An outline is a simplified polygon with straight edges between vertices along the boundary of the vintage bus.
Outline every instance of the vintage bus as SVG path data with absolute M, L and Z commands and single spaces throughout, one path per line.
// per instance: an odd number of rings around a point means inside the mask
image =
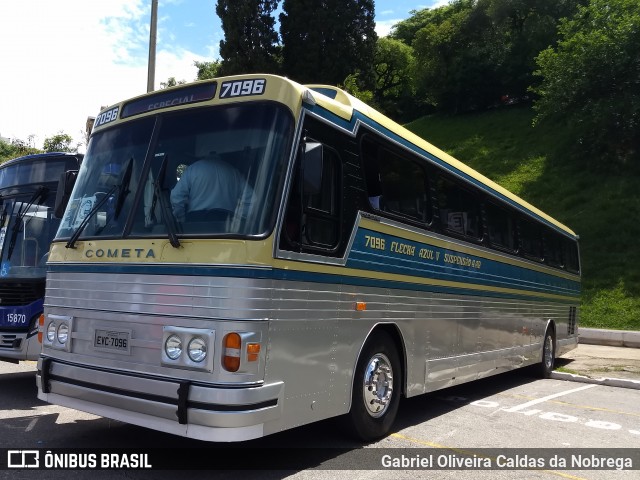
M 336 87 L 300 84 L 275 76 L 253 74 L 198 82 L 143 95 L 106 108 L 97 116 L 83 163 L 49 256 L 42 353 L 36 378 L 41 400 L 177 435 L 214 442 L 242 441 L 341 415 L 357 438 L 368 441 L 385 436 L 391 430 L 400 400 L 529 365 L 549 377 L 556 357 L 577 346 L 580 269 L 577 236 L 572 230 Z
M 57 194 L 58 179 L 63 172 L 77 170 L 82 159 L 82 154 L 56 153 L 48 153 L 23 156 L 0 164 L 0 356 L 0 360 L 14 362 L 29 360 L 38 360 L 42 344 L 38 340 L 38 319 L 42 316 L 45 288 L 46 262 L 50 244 L 61 220 L 55 217 L 53 209 Z

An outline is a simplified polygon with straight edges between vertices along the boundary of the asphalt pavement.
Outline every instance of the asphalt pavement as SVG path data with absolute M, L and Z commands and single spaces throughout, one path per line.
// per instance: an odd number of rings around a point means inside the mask
M 640 390 L 640 332 L 636 332 L 581 328 L 579 332 L 579 343 L 577 348 L 565 354 L 556 360 L 555 370 L 552 374 L 552 378 L 583 383 L 593 383 Z

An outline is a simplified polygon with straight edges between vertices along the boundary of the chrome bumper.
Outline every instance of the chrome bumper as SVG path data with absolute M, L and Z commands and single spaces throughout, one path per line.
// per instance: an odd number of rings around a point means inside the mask
M 38 341 L 36 336 L 37 332 L 29 334 L 28 332 L 17 332 L 5 331 L 0 334 L 0 360 L 5 359 L 15 362 L 29 360 L 37 360 L 41 352 L 42 346 Z
M 36 378 L 39 399 L 52 403 L 141 426 L 201 440 L 216 441 L 240 441 L 263 436 L 264 423 L 281 418 L 284 384 L 280 382 L 267 385 L 231 387 L 212 386 L 186 380 L 149 376 L 144 374 L 77 365 L 40 356 Z

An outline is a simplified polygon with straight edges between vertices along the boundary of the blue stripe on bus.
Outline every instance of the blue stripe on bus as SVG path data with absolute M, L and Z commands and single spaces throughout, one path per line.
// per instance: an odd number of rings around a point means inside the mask
M 504 298 L 548 301 L 549 299 L 536 294 L 538 292 L 523 290 L 519 292 L 510 293 L 481 289 L 465 288 L 463 284 L 459 286 L 444 286 L 424 284 L 407 281 L 401 281 L 335 274 L 328 274 L 287 269 L 193 265 L 185 266 L 155 264 L 151 265 L 135 264 L 112 264 L 86 263 L 82 264 L 48 264 L 48 273 L 132 274 L 145 275 L 171 275 L 244 278 L 332 284 L 338 284 L 393 289 L 401 289 L 436 293 Z M 553 299 L 563 303 L 572 304 L 579 300 L 575 295 L 575 300 L 563 299 Z M 520 290 L 515 287 L 511 290 Z
M 402 238 L 360 228 L 356 235 L 346 266 L 352 268 L 393 274 L 432 278 L 438 280 L 467 283 L 492 287 L 519 289 L 535 292 L 574 296 L 580 294 L 580 283 L 574 280 L 464 253 L 412 241 Z M 384 240 L 384 249 L 375 248 L 374 238 Z M 454 260 L 463 260 L 470 265 L 455 265 Z M 433 256 L 433 259 L 420 257 L 421 251 L 424 257 Z M 367 247 L 367 236 L 371 244 Z M 449 255 L 449 263 L 444 259 Z
M 573 238 L 570 234 L 552 223 L 509 198 L 498 192 L 476 179 L 441 159 L 426 151 L 354 109 L 352 117 L 350 121 L 344 119 L 316 104 L 313 106 L 304 106 L 310 111 L 338 126 L 354 134 L 358 120 L 362 123 L 385 135 L 416 153 L 426 157 L 446 170 L 451 171 L 483 190 L 490 193 L 520 211 L 532 216 L 563 235 Z

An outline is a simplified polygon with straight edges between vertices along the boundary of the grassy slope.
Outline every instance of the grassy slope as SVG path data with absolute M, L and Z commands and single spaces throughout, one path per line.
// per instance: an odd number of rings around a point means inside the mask
M 589 171 L 584 165 L 563 159 L 561 145 L 569 145 L 571 140 L 563 137 L 563 128 L 544 128 L 531 126 L 533 115 L 529 107 L 508 107 L 484 113 L 448 117 L 430 116 L 411 122 L 406 127 L 531 203 L 573 229 L 580 237 L 583 283 L 581 323 L 585 327 L 640 330 L 640 183 L 637 176 L 609 173 L 605 175 Z

